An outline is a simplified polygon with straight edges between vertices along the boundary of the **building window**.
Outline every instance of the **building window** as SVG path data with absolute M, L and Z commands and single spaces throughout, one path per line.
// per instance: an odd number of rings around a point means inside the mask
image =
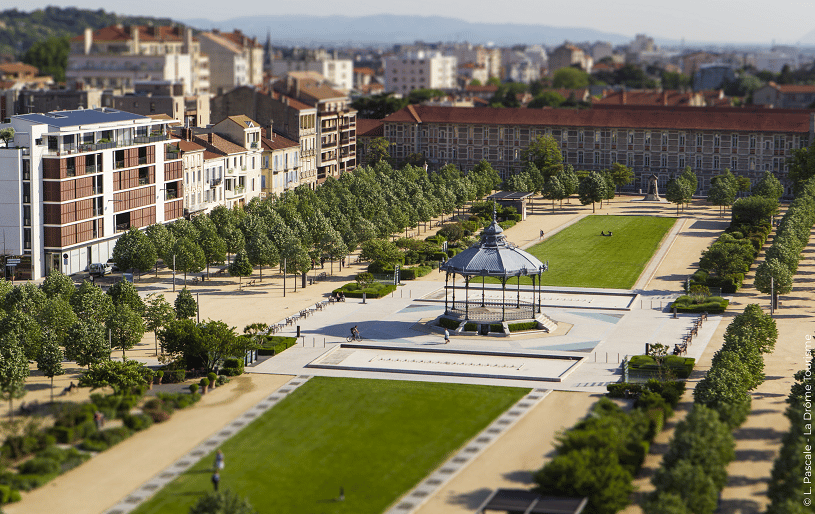
M 593 164 L 598 165 L 602 162 L 601 161 L 600 152 L 594 152 L 593 163 Z
M 720 160 L 719 156 L 714 156 L 713 159 L 713 168 L 714 170 L 718 170 L 720 167 Z
M 684 155 L 680 155 L 679 157 L 678 155 L 678 166 L 680 169 L 684 169 L 686 165 L 685 164 L 685 157 Z
M 755 171 L 756 167 L 755 157 L 751 157 L 749 160 L 749 168 L 751 171 Z
M 662 168 L 666 168 L 667 166 L 668 159 L 666 154 L 661 154 L 660 157 L 660 167 Z
M 697 133 L 696 136 L 696 146 L 698 147 L 702 146 L 702 139 L 703 141 L 702 135 L 701 133 Z
M 585 139 L 584 131 L 583 130 L 579 130 L 578 133 L 578 141 L 579 143 L 583 143 Z
M 632 153 L 627 153 L 626 158 L 626 165 L 630 167 L 633 167 L 634 165 L 634 154 Z
M 749 148 L 751 149 L 755 149 L 756 147 L 756 137 L 755 135 L 751 135 L 750 138 Z
M 737 169 L 738 165 L 738 159 L 735 157 L 731 157 L 731 163 L 730 167 L 732 171 L 733 170 Z
M 582 151 L 578 151 L 577 156 L 577 163 L 579 164 L 583 164 L 584 162 L 584 154 Z
M 701 155 L 697 155 L 695 160 L 696 160 L 695 166 L 697 170 L 701 170 L 702 166 L 702 157 Z
M 617 132 L 616 130 L 612 130 L 611 134 L 611 138 L 612 144 L 615 144 L 616 146 L 617 140 Z
M 634 143 L 634 131 L 628 131 L 628 135 L 627 136 L 629 145 L 633 145 Z
M 738 134 L 732 134 L 731 137 L 731 146 L 732 148 L 736 148 L 738 145 Z
M 644 167 L 650 167 L 651 163 L 650 154 L 644 154 Z
M 679 146 L 680 146 L 684 147 L 686 143 L 686 134 L 684 133 L 680 133 L 679 136 Z
M 662 146 L 667 146 L 668 144 L 668 133 L 666 132 L 662 132 L 661 137 L 661 142 Z
M 718 134 L 714 134 L 714 148 L 719 148 L 720 146 L 720 135 Z
M 645 135 L 645 143 L 643 143 L 647 146 L 650 146 L 651 144 L 651 134 L 650 132 L 646 132 Z

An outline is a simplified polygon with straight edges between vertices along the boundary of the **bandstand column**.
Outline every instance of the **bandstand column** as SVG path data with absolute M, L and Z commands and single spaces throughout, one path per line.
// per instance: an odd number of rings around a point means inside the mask
M 517 288 L 516 305 L 516 309 L 520 309 L 520 275 L 521 277 L 520 273 L 517 277 Z
M 485 285 L 484 287 L 485 281 L 485 276 L 486 275 L 482 274 L 482 300 L 481 307 L 485 307 Z M 486 271 L 481 272 L 486 274 Z
M 454 271 L 453 275 L 452 286 L 452 309 L 454 312 L 456 308 L 455 301 L 455 278 L 456 274 Z
M 446 316 L 449 312 L 448 307 L 448 292 L 449 272 L 446 273 L 445 286 L 445 314 Z
M 465 278 L 465 320 L 468 319 L 468 315 L 469 311 L 468 309 L 469 305 L 469 296 L 468 292 L 469 282 L 471 277 L 467 276 Z
M 542 292 L 541 287 L 541 274 L 539 271 L 538 276 L 538 308 L 536 312 L 541 313 L 541 296 Z
M 505 312 L 506 298 L 505 294 L 506 290 L 506 284 L 507 278 L 505 275 L 502 279 L 502 317 L 501 321 L 505 321 Z

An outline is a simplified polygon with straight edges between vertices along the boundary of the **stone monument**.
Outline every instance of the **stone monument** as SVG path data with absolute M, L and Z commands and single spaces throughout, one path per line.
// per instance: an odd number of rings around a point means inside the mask
M 656 175 L 652 174 L 648 179 L 648 188 L 647 193 L 643 199 L 643 201 L 648 201 L 661 202 L 662 200 L 658 193 L 658 179 Z

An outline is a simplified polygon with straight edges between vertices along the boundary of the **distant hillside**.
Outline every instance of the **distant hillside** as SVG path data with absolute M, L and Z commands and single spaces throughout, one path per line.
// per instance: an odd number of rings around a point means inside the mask
M 493 43 L 500 46 L 509 46 L 519 44 L 536 44 L 557 45 L 568 39 L 573 42 L 592 41 L 608 41 L 614 44 L 629 43 L 634 37 L 584 28 L 567 28 L 540 25 L 473 23 L 458 19 L 434 16 L 380 15 L 354 17 L 343 16 L 278 15 L 241 17 L 220 21 L 201 19 L 184 20 L 187 24 L 206 30 L 213 28 L 230 31 L 238 27 L 246 34 L 264 41 L 268 30 L 274 43 L 281 45 L 315 46 L 410 43 L 419 40 L 427 42 L 448 42 Z
M 8 54 L 18 59 L 34 42 L 44 40 L 53 37 L 60 37 L 65 36 L 72 37 L 83 33 L 86 27 L 90 27 L 95 30 L 107 26 L 119 23 L 124 24 L 143 24 L 168 25 L 174 23 L 170 19 L 162 18 L 121 16 L 101 10 L 93 11 L 74 8 L 61 8 L 52 6 L 45 9 L 31 12 L 25 12 L 14 9 L 0 12 L 0 54 Z

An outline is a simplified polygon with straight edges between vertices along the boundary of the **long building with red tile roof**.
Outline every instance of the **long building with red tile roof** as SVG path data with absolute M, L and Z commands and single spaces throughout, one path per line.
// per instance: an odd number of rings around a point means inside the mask
M 662 188 L 672 176 L 689 166 L 700 176 L 700 192 L 706 192 L 711 178 L 727 169 L 756 181 L 766 170 L 774 172 L 787 186 L 787 161 L 793 149 L 807 147 L 815 129 L 815 112 L 800 110 L 784 110 L 691 107 L 610 106 L 591 109 L 515 109 L 438 107 L 410 105 L 383 119 L 384 138 L 389 139 L 391 156 L 399 161 L 412 153 L 423 153 L 432 169 L 451 162 L 467 171 L 484 158 L 504 176 L 520 172 L 525 164 L 521 159 L 522 151 L 537 137 L 549 135 L 554 138 L 562 149 L 564 161 L 577 169 L 594 170 L 606 169 L 616 162 L 632 167 L 636 178 L 631 190 L 646 189 L 649 175 L 656 174 Z

